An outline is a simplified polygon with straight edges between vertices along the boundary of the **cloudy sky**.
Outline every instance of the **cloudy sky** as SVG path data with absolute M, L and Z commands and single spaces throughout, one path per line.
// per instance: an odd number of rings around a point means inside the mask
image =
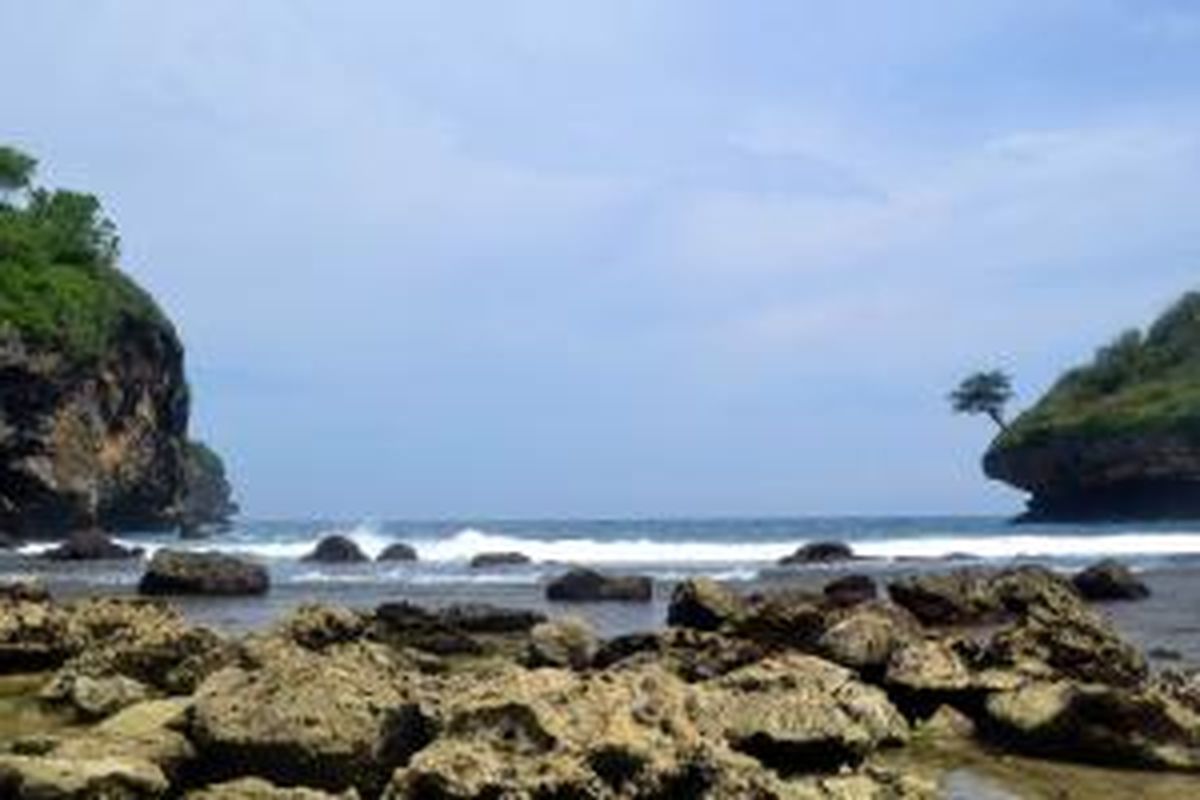
M 1117 330 L 1144 321 L 1195 281 L 1200 260 L 1200 6 L 1187 0 L 882 1 L 540 0 L 404 2 L 0 0 L 1 138 L 40 155 L 46 182 L 97 191 L 123 230 L 126 269 L 151 289 L 179 324 L 189 350 L 196 430 L 224 452 L 248 513 L 258 516 L 476 516 L 981 512 L 1015 511 L 1021 497 L 981 478 L 976 459 L 991 435 L 986 419 L 950 416 L 943 395 L 966 370 L 995 364 L 1012 370 L 1023 404 Z

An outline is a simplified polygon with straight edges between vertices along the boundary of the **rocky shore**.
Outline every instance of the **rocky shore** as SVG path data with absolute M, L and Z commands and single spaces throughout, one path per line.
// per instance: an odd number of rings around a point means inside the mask
M 0 587 L 0 672 L 15 676 L 37 724 L 0 726 L 0 796 L 18 798 L 389 798 L 940 798 L 959 752 L 1025 754 L 1044 759 L 1177 773 L 1184 782 L 1200 768 L 1200 679 L 1183 672 L 1150 673 L 1145 659 L 1082 596 L 1074 583 L 1040 567 L 927 574 L 894 580 L 876 598 L 864 580 L 842 581 L 822 594 L 789 589 L 744 596 L 706 578 L 683 582 L 673 591 L 666 630 L 599 640 L 581 620 L 469 604 L 434 610 L 392 602 L 371 611 L 304 605 L 265 630 L 234 637 L 191 624 L 165 600 L 110 597 L 57 601 L 34 583 Z

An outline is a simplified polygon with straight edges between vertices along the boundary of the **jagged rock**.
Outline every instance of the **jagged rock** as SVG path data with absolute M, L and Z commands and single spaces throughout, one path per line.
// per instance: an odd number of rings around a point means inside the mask
M 706 681 L 766 658 L 767 649 L 756 643 L 715 633 L 677 627 L 661 633 L 632 634 L 615 638 L 604 643 L 598 651 L 592 665 L 600 669 L 614 668 L 621 669 L 637 668 L 649 665 L 658 665 L 689 682 Z
M 475 634 L 507 634 L 527 632 L 537 625 L 546 621 L 546 615 L 540 612 L 518 609 L 508 609 L 481 603 L 452 604 L 436 613 L 447 627 Z
M 734 671 L 707 684 L 697 696 L 700 724 L 720 734 L 733 748 L 759 759 L 764 765 L 785 775 L 835 772 L 845 766 L 855 766 L 876 748 L 903 743 L 909 736 L 908 723 L 880 689 L 861 683 L 850 671 L 819 658 L 797 654 L 790 654 Z
M 494 568 L 499 567 L 529 564 L 533 560 L 528 556 L 519 552 L 490 552 L 477 554 L 469 561 L 469 566 L 474 569 Z
M 617 576 L 605 575 L 590 569 L 576 568 L 550 581 L 546 587 L 546 598 L 552 601 L 588 602 L 611 601 L 649 602 L 652 598 L 653 583 L 649 577 L 641 576 Z
M 583 669 L 590 665 L 598 650 L 598 640 L 590 625 L 580 618 L 566 617 L 536 625 L 531 632 L 527 660 L 531 667 L 555 667 Z
M 921 722 L 915 733 L 920 739 L 942 742 L 951 742 L 971 739 L 975 736 L 976 726 L 973 720 L 957 709 L 949 705 L 940 705 L 929 718 Z
M 311 552 L 304 556 L 301 560 L 307 562 L 330 563 L 361 563 L 369 560 L 367 556 L 353 540 L 345 536 L 336 534 L 322 538 Z
M 18 582 L 6 584 L 0 595 L 0 674 L 41 671 L 56 666 L 68 657 L 69 649 L 65 639 L 67 616 L 61 607 L 50 602 L 49 596 L 41 585 Z
M 879 594 L 874 579 L 867 575 L 854 574 L 842 577 L 827 583 L 823 589 L 823 593 L 828 602 L 833 606 L 842 607 L 850 606 L 876 599 Z
M 1136 690 L 1059 681 L 1031 683 L 1009 692 L 995 693 L 986 703 L 989 724 L 994 727 L 993 734 L 1006 744 L 1038 753 L 1067 759 L 1157 769 L 1200 770 L 1200 715 L 1158 688 Z
M 43 556 L 46 560 L 61 561 L 90 560 L 113 560 L 139 557 L 143 552 L 141 548 L 127 548 L 114 542 L 107 534 L 97 529 L 85 529 L 72 532 L 64 543 L 45 552 Z
M 438 614 L 411 603 L 403 602 L 386 603 L 375 609 L 371 630 L 373 638 L 395 647 L 408 647 L 441 656 L 470 656 L 483 654 L 484 648 L 478 641 L 462 629 L 449 624 Z
M 708 631 L 715 631 L 744 611 L 745 603 L 741 597 L 727 587 L 709 578 L 701 577 L 680 582 L 673 590 L 667 612 L 667 621 L 669 625 Z
M 381 562 L 400 561 L 418 561 L 418 555 L 415 549 L 409 545 L 402 543 L 393 543 L 386 546 L 378 555 L 377 560 Z
M 210 782 L 254 775 L 283 785 L 299 785 L 338 791 L 354 786 L 368 796 L 375 796 L 394 768 L 431 740 L 433 724 L 420 707 L 412 690 L 414 675 L 387 647 L 367 642 L 334 645 L 319 653 L 286 641 L 264 640 L 251 647 L 241 666 L 225 668 L 209 677 L 196 692 L 188 733 L 198 750 Z
M 979 569 L 963 569 L 945 573 L 915 575 L 894 580 L 887 587 L 892 601 L 905 608 L 925 625 L 952 625 L 973 623 L 996 618 L 1004 611 L 990 584 L 991 574 Z
M 194 747 L 179 730 L 184 727 L 191 699 L 175 698 L 142 702 L 128 707 L 81 734 L 62 738 L 45 754 L 51 758 L 78 761 L 102 761 L 106 759 L 130 759 L 151 764 L 160 770 L 169 781 L 177 778 L 195 757 Z
M 161 770 L 148 762 L 124 758 L 106 758 L 89 760 L 11 755 L 0 755 L 0 796 L 18 800 L 157 800 L 166 794 L 169 784 Z
M 857 558 L 852 548 L 846 543 L 834 541 L 811 542 L 801 546 L 793 553 L 780 559 L 778 563 L 785 566 L 811 564 L 821 564 L 852 560 Z
M 184 443 L 183 498 L 180 519 L 181 534 L 185 538 L 195 538 L 206 535 L 210 530 L 226 528 L 231 518 L 239 512 L 239 507 L 233 498 L 233 489 L 228 479 L 224 463 L 219 455 L 205 443 L 190 438 Z
M 1137 684 L 1147 676 L 1148 668 L 1144 657 L 1136 648 L 1124 641 L 1108 621 L 1085 605 L 1082 600 L 1076 599 L 1073 607 L 1052 609 L 1042 605 L 1031 605 L 1020 621 L 998 632 L 989 644 L 989 656 L 995 663 L 1014 664 L 1030 660 L 1044 663 L 1064 676 L 1081 681 L 1126 686 Z
M 148 595 L 259 595 L 268 592 L 270 582 L 266 567 L 220 553 L 164 550 L 156 552 L 139 584 L 139 592 Z
M 729 626 L 734 635 L 773 647 L 785 647 L 807 650 L 814 649 L 817 641 L 826 628 L 826 610 L 821 596 L 798 590 L 782 590 L 751 598 L 749 608 Z
M 1086 600 L 1135 600 L 1148 597 L 1150 593 L 1149 588 L 1133 574 L 1128 567 L 1112 559 L 1106 559 L 1088 567 L 1075 575 L 1072 581 L 1075 587 Z
M 889 686 L 920 692 L 959 692 L 972 685 L 972 676 L 967 666 L 949 642 L 942 640 L 927 640 L 907 643 L 894 651 L 888 664 L 885 680 Z
M 280 787 L 258 778 L 244 778 L 214 785 L 190 792 L 185 795 L 185 800 L 359 800 L 359 794 L 352 789 L 336 795 L 318 790 L 301 787 Z
M 283 636 L 308 649 L 321 650 L 332 645 L 354 641 L 364 636 L 369 624 L 368 616 L 346 608 L 317 604 L 303 604 L 288 614 L 276 627 Z
M 123 675 L 114 675 L 95 677 L 69 670 L 59 672 L 39 693 L 39 698 L 52 705 L 69 707 L 82 719 L 101 719 L 125 708 L 148 699 L 149 692 L 146 686 L 138 681 Z
M 918 639 L 918 622 L 901 609 L 876 602 L 867 602 L 851 608 L 829 626 L 821 635 L 817 643 L 818 650 L 832 661 L 855 670 L 883 670 L 899 646 Z

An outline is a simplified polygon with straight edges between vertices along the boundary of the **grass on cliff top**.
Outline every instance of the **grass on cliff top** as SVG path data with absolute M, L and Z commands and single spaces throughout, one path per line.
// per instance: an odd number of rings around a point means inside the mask
M 1062 437 L 1098 438 L 1134 434 L 1171 433 L 1200 443 L 1200 293 L 1194 292 L 1184 296 L 1145 331 L 1130 330 L 1097 352 L 1091 363 L 1067 372 L 1034 407 L 1020 416 L 996 442 L 998 449 L 1027 445 Z
M 99 201 L 91 195 L 68 191 L 25 188 L 14 202 L 14 192 L 0 193 L 0 337 L 14 333 L 30 345 L 57 350 L 71 363 L 90 363 L 109 349 L 126 321 L 142 322 L 171 332 L 171 325 L 150 296 L 115 267 L 120 244 L 114 226 L 103 214 Z

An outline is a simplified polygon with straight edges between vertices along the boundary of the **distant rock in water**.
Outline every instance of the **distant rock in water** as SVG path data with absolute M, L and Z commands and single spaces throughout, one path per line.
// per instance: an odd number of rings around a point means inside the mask
M 1087 600 L 1133 600 L 1142 599 L 1150 595 L 1150 589 L 1136 577 L 1128 567 L 1112 559 L 1106 559 L 1088 567 L 1075 575 L 1072 582 L 1081 595 Z
M 218 454 L 202 442 L 190 440 L 185 444 L 183 509 L 181 515 L 181 528 L 185 535 L 195 536 L 199 532 L 223 529 L 240 510 L 233 498 L 233 491 L 226 474 L 224 463 Z
M 531 557 L 519 552 L 490 552 L 477 554 L 470 561 L 469 566 L 474 569 L 490 568 L 528 564 L 532 562 Z
M 160 550 L 153 556 L 139 584 L 139 593 L 146 595 L 214 595 L 218 596 L 259 595 L 267 592 L 270 584 L 268 573 L 264 566 L 219 553 Z
M 402 543 L 394 543 L 385 547 L 382 552 L 381 551 L 376 560 L 381 562 L 396 561 L 414 561 L 418 560 L 418 555 L 415 549 L 409 545 Z
M 614 601 L 649 602 L 652 597 L 653 584 L 651 578 L 644 576 L 610 576 L 588 569 L 573 569 L 551 581 L 546 587 L 546 598 L 552 601 L 570 601 L 581 602 Z
M 58 561 L 93 560 L 113 560 L 139 557 L 143 552 L 141 548 L 128 548 L 118 544 L 102 531 L 94 528 L 72 532 L 64 543 L 43 553 L 45 559 Z
M 1093 521 L 1200 517 L 1200 293 L 1192 292 L 1180 300 L 1145 331 L 1131 330 L 1097 352 L 1091 364 L 1068 371 L 1033 407 L 1018 417 L 992 444 L 982 460 L 985 474 L 1030 493 L 1025 521 Z
M 308 562 L 331 563 L 356 563 L 368 561 L 369 559 L 352 539 L 341 535 L 331 535 L 320 540 L 312 552 L 304 556 L 302 560 Z
M 187 499 L 189 390 L 184 371 L 184 351 L 173 325 L 150 296 L 119 269 L 119 237 L 95 196 L 34 187 L 29 170 L 0 190 L 4 225 L 0 225 L 0 529 L 22 538 L 56 536 L 84 528 L 153 530 L 173 528 L 180 523 Z M 37 162 L 18 153 L 30 166 Z
M 779 564 L 787 566 L 820 563 L 827 563 L 852 560 L 857 557 L 850 546 L 841 542 L 829 541 L 827 542 L 815 542 L 803 545 L 790 555 L 780 559 Z

